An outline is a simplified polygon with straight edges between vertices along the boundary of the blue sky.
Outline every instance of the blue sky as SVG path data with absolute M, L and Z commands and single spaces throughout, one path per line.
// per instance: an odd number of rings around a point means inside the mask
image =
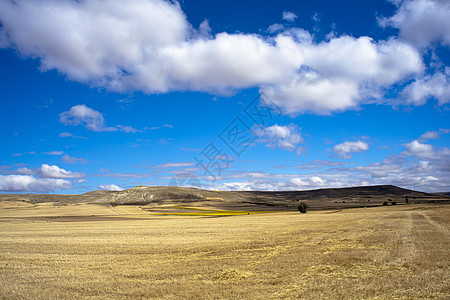
M 140 185 L 179 185 L 221 190 L 303 190 L 316 188 L 387 184 L 431 192 L 450 190 L 450 84 L 450 3 L 441 0 L 375 1 L 194 1 L 169 2 L 160 0 L 10 1 L 0 2 L 0 136 L 4 146 L 0 148 L 0 192 L 81 193 L 99 189 L 118 190 Z

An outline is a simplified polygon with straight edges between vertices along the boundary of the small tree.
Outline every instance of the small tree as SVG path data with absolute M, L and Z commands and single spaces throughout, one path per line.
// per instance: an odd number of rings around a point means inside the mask
M 304 203 L 305 202 L 300 202 L 298 205 L 298 211 L 301 213 L 307 213 L 307 209 L 309 208 L 308 204 Z

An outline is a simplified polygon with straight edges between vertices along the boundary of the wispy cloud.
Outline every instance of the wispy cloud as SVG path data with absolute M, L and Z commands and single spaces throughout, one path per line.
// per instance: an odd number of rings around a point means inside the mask
M 127 133 L 133 133 L 142 132 L 142 130 L 139 130 L 134 128 L 130 126 L 128 126 L 116 125 L 117 128 L 121 131 Z
M 70 137 L 80 139 L 87 139 L 86 137 L 78 136 L 76 136 L 70 133 L 67 132 L 63 132 L 59 134 L 59 137 Z
M 63 162 L 68 163 L 75 163 L 84 164 L 90 162 L 86 159 L 82 158 L 72 157 L 67 154 L 62 157 Z
M 50 155 L 62 155 L 65 153 L 62 151 L 51 151 L 49 152 L 45 152 L 45 154 Z
M 295 13 L 287 11 L 284 11 L 282 17 L 283 19 L 287 21 L 292 22 L 297 18 L 297 15 Z
M 29 155 L 33 155 L 37 153 L 34 151 L 28 151 L 30 152 L 20 153 L 15 153 L 11 155 L 14 156 L 18 156 Z
M 168 162 L 166 163 L 160 164 L 152 166 L 152 168 L 174 168 L 187 167 L 192 166 L 195 164 L 192 162 Z
M 152 127 L 145 127 L 144 130 L 155 130 L 163 128 L 173 128 L 173 125 L 168 124 L 164 124 L 164 125 Z

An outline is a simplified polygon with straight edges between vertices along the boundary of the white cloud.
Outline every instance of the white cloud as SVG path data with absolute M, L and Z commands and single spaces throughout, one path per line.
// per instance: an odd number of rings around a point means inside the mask
M 136 129 L 130 126 L 117 125 L 113 127 L 107 127 L 102 113 L 86 106 L 87 105 L 82 104 L 71 107 L 69 111 L 64 112 L 60 114 L 60 121 L 66 125 L 83 125 L 89 130 L 97 132 L 109 132 L 118 130 L 127 133 L 132 133 L 141 132 L 141 130 Z M 61 137 L 66 137 L 83 138 L 81 137 L 76 137 L 69 133 L 64 132 L 59 135 Z
M 297 15 L 295 13 L 287 11 L 284 11 L 282 17 L 283 19 L 287 21 L 292 22 L 297 18 Z
M 419 139 L 420 140 L 437 139 L 439 138 L 439 132 L 437 131 L 428 131 L 424 133 Z
M 442 128 L 437 131 L 426 131 L 417 141 L 421 142 L 426 141 L 430 139 L 439 139 L 441 135 L 450 133 L 450 129 L 442 129 Z
M 52 165 L 42 164 L 37 173 L 41 178 L 62 178 L 66 179 L 71 178 L 80 178 L 85 177 L 85 173 L 67 171 L 55 165 Z
M 60 114 L 60 121 L 66 125 L 84 125 L 87 129 L 98 132 L 109 131 L 115 131 L 118 129 L 114 127 L 107 127 L 105 123 L 103 115 L 99 112 L 86 106 L 87 105 L 82 104 L 71 107 L 69 111 L 64 112 Z
M 36 178 L 32 176 L 26 175 L 0 175 L 0 191 L 13 192 L 49 192 L 62 189 L 68 189 L 72 187 L 72 185 L 70 181 L 64 179 L 46 178 Z
M 111 0 L 100 0 L 78 1 L 63 0 L 59 1 L 0 1 L 0 19 L 9 38 L 9 43 L 18 48 L 23 54 L 35 57 L 41 57 L 42 69 L 49 69 L 57 68 L 74 79 L 84 81 L 101 75 L 100 81 L 110 81 L 108 85 L 114 85 L 114 81 L 119 77 L 133 64 L 136 68 L 143 56 L 152 57 L 154 46 L 168 46 L 185 39 L 190 28 L 185 16 L 177 3 L 162 1 L 130 0 L 124 5 L 123 1 Z
M 320 186 L 324 186 L 326 183 L 323 179 L 317 176 L 313 176 L 312 178 L 311 176 L 311 182 L 315 184 L 316 185 Z
M 215 190 L 234 191 L 273 191 L 278 190 L 277 183 L 272 181 L 272 182 L 265 180 L 258 180 L 254 181 L 231 182 L 224 183 L 214 188 Z
M 394 39 L 376 42 L 367 37 L 356 38 L 348 36 L 335 37 L 317 44 L 307 31 L 297 28 L 286 29 L 274 37 L 265 37 L 254 34 L 229 34 L 224 32 L 213 36 L 205 36 L 209 31 L 209 25 L 204 22 L 199 30 L 194 30 L 178 4 L 159 0 L 128 0 L 126 6 L 119 0 L 53 1 L 39 1 L 23 0 L 14 2 L 0 1 L 1 34 L 8 37 L 9 47 L 15 48 L 25 56 L 39 58 L 42 70 L 55 69 L 72 79 L 117 91 L 139 90 L 148 93 L 191 90 L 198 91 L 228 93 L 243 88 L 257 87 L 288 113 L 311 112 L 323 114 L 355 108 L 371 99 L 377 98 L 384 88 L 422 72 L 423 66 L 419 53 L 407 44 Z M 83 124 L 89 129 L 95 131 L 116 131 L 117 127 L 106 127 L 101 113 L 79 106 L 62 117 L 63 122 L 69 124 Z M 285 19 L 290 20 L 296 19 L 294 14 L 285 12 Z
M 287 113 L 292 114 L 308 111 L 320 114 L 328 114 L 334 111 L 342 111 L 356 108 L 370 99 L 381 97 L 380 89 L 391 85 L 407 77 L 411 74 L 416 74 L 422 72 L 423 66 L 417 52 L 409 46 L 394 39 L 386 41 L 374 42 L 370 37 L 361 37 L 357 39 L 349 36 L 342 36 L 320 44 L 303 43 L 299 46 L 303 60 L 302 67 L 287 80 L 263 86 L 260 90 L 264 97 L 281 107 Z
M 334 146 L 333 151 L 338 155 L 345 158 L 352 158 L 352 153 L 357 153 L 365 151 L 369 149 L 369 148 L 368 144 L 360 140 L 355 142 L 348 141 L 338 144 Z
M 30 169 L 25 167 L 20 167 L 22 168 L 17 169 L 16 173 L 22 175 L 33 175 L 34 173 L 34 171 Z
M 419 141 L 415 140 L 406 145 L 406 154 L 415 156 L 422 159 L 431 159 L 436 157 L 436 154 L 434 150 L 432 145 L 428 144 L 420 143 Z
M 51 155 L 61 155 L 65 153 L 62 151 L 49 151 L 51 152 L 47 152 L 44 154 Z
M 102 190 L 115 191 L 121 191 L 124 189 L 119 186 L 114 184 L 109 184 L 107 185 L 98 185 L 98 188 Z
M 380 25 L 385 27 L 390 26 L 399 29 L 401 38 L 421 48 L 426 47 L 432 43 L 437 42 L 441 42 L 445 45 L 450 46 L 450 2 L 446 0 L 406 0 L 402 1 L 398 1 L 400 6 L 393 17 L 379 19 Z
M 439 72 L 432 75 L 427 75 L 417 79 L 409 85 L 405 87 L 401 94 L 401 99 L 407 104 L 418 105 L 422 105 L 426 103 L 428 99 L 433 97 L 438 100 L 438 103 L 442 105 L 450 102 L 450 68 L 446 66 L 445 73 Z
M 297 125 L 291 123 L 286 126 L 281 126 L 277 124 L 266 128 L 261 128 L 255 125 L 251 130 L 259 137 L 261 142 L 265 142 L 267 147 L 273 148 L 278 147 L 285 150 L 292 151 L 297 150 L 297 154 L 301 154 L 302 148 L 297 149 L 299 144 L 303 142 L 303 140 L 300 134 L 300 130 Z
M 327 183 L 327 182 L 320 177 L 318 176 L 314 176 L 310 177 L 306 177 L 300 178 L 298 177 L 290 179 L 290 183 L 299 188 L 306 188 L 304 187 L 311 188 L 315 188 L 326 187 Z

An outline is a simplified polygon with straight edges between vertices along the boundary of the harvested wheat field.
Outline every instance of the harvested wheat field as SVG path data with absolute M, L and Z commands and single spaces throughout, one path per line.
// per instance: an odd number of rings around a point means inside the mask
M 153 299 L 294 299 L 331 299 L 357 298 L 364 299 L 421 299 L 425 298 L 446 299 L 450 297 L 449 251 L 450 205 L 403 205 L 352 209 L 337 211 L 316 211 L 305 214 L 290 212 L 274 212 L 237 215 L 192 213 L 188 215 L 151 213 L 136 206 L 75 205 L 55 206 L 48 204 L 38 206 L 4 204 L 0 209 L 0 299 L 71 299 L 78 298 L 101 299 L 138 298 Z

